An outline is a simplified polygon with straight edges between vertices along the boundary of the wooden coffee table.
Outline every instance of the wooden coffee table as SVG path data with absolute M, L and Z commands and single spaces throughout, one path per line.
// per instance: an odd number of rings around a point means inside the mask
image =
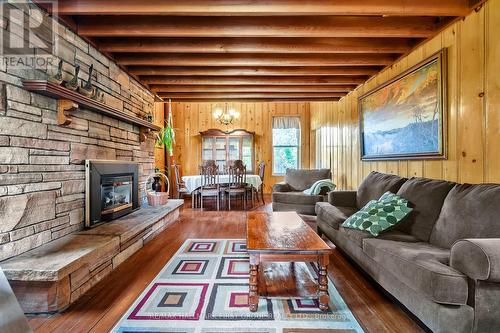
M 324 311 L 328 309 L 329 298 L 328 291 L 327 269 L 331 248 L 294 212 L 248 212 L 247 217 L 247 248 L 250 258 L 249 307 L 252 312 L 257 311 L 259 298 L 319 298 L 319 308 Z M 309 262 L 317 262 L 319 270 L 318 275 L 318 281 L 312 277 L 306 263 Z

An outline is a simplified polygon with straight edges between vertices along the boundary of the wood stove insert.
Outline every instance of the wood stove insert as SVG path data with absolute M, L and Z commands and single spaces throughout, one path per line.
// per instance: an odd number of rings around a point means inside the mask
M 138 189 L 138 163 L 118 161 L 88 160 L 85 162 L 86 168 L 86 202 L 85 227 L 94 227 L 104 222 L 111 221 L 127 214 L 139 208 Z

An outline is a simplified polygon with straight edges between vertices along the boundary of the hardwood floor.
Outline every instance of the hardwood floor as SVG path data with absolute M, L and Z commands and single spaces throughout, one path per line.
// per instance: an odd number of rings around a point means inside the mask
M 79 300 L 64 312 L 48 317 L 33 317 L 28 321 L 35 332 L 108 332 L 144 289 L 164 266 L 186 239 L 191 238 L 245 238 L 246 228 L 246 213 L 242 211 L 207 211 L 192 210 L 189 203 L 186 203 L 179 220 L 146 245 L 90 290 Z M 422 328 L 396 304 L 382 293 L 368 280 L 338 251 L 334 250 L 330 257 L 329 274 L 339 292 L 365 331 L 370 332 L 424 332 Z M 271 211 L 271 206 L 267 204 L 255 208 L 255 210 Z

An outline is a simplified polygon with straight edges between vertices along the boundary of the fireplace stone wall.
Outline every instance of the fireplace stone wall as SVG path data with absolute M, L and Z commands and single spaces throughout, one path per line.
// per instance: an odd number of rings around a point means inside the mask
M 58 126 L 56 120 L 56 100 L 23 90 L 21 79 L 45 79 L 55 72 L 55 67 L 36 69 L 19 69 L 0 59 L 0 140 L 0 261 L 7 259 L 84 228 L 84 217 L 85 159 L 95 159 L 139 161 L 140 184 L 154 167 L 154 142 L 151 138 L 140 144 L 139 127 L 87 110 L 82 109 L 73 114 L 73 122 L 67 127 Z M 96 49 L 62 25 L 57 24 L 58 48 L 54 58 L 63 60 L 64 79 L 69 79 L 75 64 L 81 65 L 80 79 L 87 79 L 89 64 L 94 64 L 96 85 L 105 93 L 105 103 L 126 113 L 142 116 L 153 111 L 154 97 L 151 93 Z M 1 29 L 7 29 L 4 23 Z

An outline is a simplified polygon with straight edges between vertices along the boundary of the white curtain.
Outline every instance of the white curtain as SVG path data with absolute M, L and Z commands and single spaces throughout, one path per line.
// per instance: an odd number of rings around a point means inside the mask
M 300 117 L 288 117 L 284 116 L 286 117 L 274 117 L 273 120 L 273 128 L 278 129 L 287 129 L 289 128 L 300 129 Z

